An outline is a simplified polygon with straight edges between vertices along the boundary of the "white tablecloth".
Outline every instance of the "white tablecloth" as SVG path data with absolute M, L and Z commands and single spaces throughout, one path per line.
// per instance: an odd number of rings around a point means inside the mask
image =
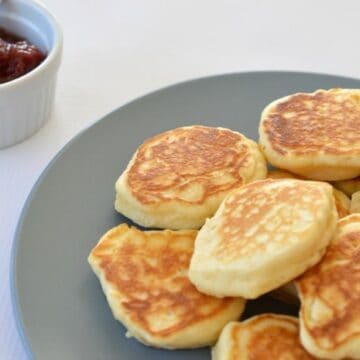
M 332 1 L 326 0 L 306 0 L 295 2 L 284 0 L 232 0 L 171 0 L 109 0 L 105 1 L 83 0 L 70 1 L 56 0 L 43 0 L 49 9 L 56 15 L 64 31 L 65 45 L 54 112 L 50 121 L 40 132 L 22 144 L 0 151 L 0 360 L 27 359 L 15 326 L 10 299 L 9 274 L 10 251 L 16 226 L 22 206 L 33 185 L 45 167 L 57 152 L 78 132 L 122 104 L 152 90 L 183 80 L 214 74 L 253 70 L 298 70 L 346 75 L 360 78 L 360 48 L 357 41 L 360 33 L 360 2 L 356 0 Z

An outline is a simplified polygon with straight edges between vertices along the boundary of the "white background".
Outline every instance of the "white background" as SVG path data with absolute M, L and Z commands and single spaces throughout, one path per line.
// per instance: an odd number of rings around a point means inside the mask
M 9 279 L 9 261 L 14 232 L 22 206 L 34 183 L 53 156 L 77 133 L 122 104 L 152 90 L 183 80 L 214 74 L 252 70 L 297 70 L 338 74 L 360 78 L 360 48 L 359 44 L 360 24 L 360 2 L 356 0 L 333 1 L 329 0 L 304 0 L 295 2 L 287 0 L 236 0 L 102 0 L 43 0 L 49 9 L 56 15 L 64 30 L 65 46 L 59 77 L 55 108 L 50 122 L 37 134 L 22 144 L 0 151 L 0 360 L 26 358 L 15 327 L 10 300 Z

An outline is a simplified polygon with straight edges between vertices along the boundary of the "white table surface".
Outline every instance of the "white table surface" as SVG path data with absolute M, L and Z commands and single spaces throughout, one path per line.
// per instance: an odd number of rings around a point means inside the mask
M 360 33 L 360 2 L 356 0 L 332 1 L 326 0 L 306 0 L 294 2 L 287 0 L 232 0 L 170 0 L 78 0 L 74 1 L 54 0 L 43 0 L 49 9 L 56 15 L 64 31 L 65 44 L 62 64 L 60 69 L 56 101 L 52 118 L 36 135 L 19 145 L 0 151 L 0 360 L 27 359 L 14 323 L 10 298 L 9 275 L 10 252 L 14 233 L 21 209 L 33 185 L 50 160 L 72 137 L 107 113 L 128 101 L 155 89 L 184 80 L 214 74 L 253 70 L 296 70 L 329 73 L 360 78 L 360 48 L 357 41 Z

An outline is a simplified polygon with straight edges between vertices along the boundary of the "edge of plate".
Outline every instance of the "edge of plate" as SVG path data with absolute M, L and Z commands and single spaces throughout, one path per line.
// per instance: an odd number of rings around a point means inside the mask
M 326 73 L 286 70 L 253 70 L 255 71 L 233 72 L 203 76 L 186 80 L 170 84 L 148 92 L 122 104 L 117 108 L 109 112 L 99 119 L 84 128 L 64 145 L 55 155 L 45 167 L 32 187 L 24 203 L 14 232 L 13 243 L 11 247 L 10 260 L 10 269 L 9 273 L 11 298 L 12 308 L 16 326 L 23 346 L 26 354 L 32 359 L 34 358 L 30 343 L 26 335 L 25 326 L 23 320 L 22 311 L 19 304 L 17 285 L 17 256 L 20 236 L 27 211 L 35 194 L 43 179 L 52 167 L 65 151 L 86 132 L 116 112 L 128 106 L 132 105 L 146 97 L 154 96 L 161 92 L 165 91 L 169 89 L 208 79 L 229 77 L 247 75 L 273 75 L 277 74 L 300 75 L 309 76 L 309 75 L 329 77 L 334 77 L 346 80 L 355 80 L 360 81 L 358 78 Z

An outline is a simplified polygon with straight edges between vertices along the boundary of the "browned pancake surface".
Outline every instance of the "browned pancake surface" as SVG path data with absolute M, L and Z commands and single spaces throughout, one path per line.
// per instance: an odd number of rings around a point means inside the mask
M 294 154 L 301 155 L 322 152 L 326 154 L 343 155 L 347 154 L 356 156 L 360 156 L 360 97 L 355 94 L 344 96 L 339 95 L 334 91 L 325 92 L 320 90 L 312 94 L 307 94 L 303 93 L 294 95 L 282 102 L 278 103 L 276 107 L 270 111 L 263 123 L 264 129 L 274 149 L 281 154 L 285 154 L 289 151 Z
M 316 359 L 308 354 L 302 346 L 299 339 L 299 331 L 297 321 L 290 318 L 280 320 L 279 316 L 266 314 L 253 319 L 241 327 L 234 327 L 231 334 L 233 343 L 234 344 L 232 353 L 229 358 L 234 360 L 239 359 L 244 359 L 242 355 L 245 350 L 248 355 L 246 359 L 251 360 L 271 360 L 278 359 L 301 360 Z M 246 343 L 246 350 L 240 346 L 236 345 L 241 337 L 241 333 L 244 329 L 245 327 L 249 337 Z M 283 322 L 287 322 L 285 327 L 280 322 L 277 326 L 273 323 L 269 326 L 262 326 L 262 322 L 269 321 L 273 322 L 274 320 Z
M 243 179 L 240 173 L 241 169 L 249 163 L 249 147 L 244 136 L 225 129 L 213 128 L 202 126 L 193 126 L 171 130 L 149 139 L 142 144 L 137 152 L 135 160 L 128 173 L 128 184 L 134 196 L 143 204 L 151 204 L 159 201 L 174 200 L 174 199 L 191 203 L 201 203 L 209 196 L 222 191 L 226 191 L 243 183 Z
M 322 261 L 303 275 L 298 282 L 301 298 L 306 302 L 311 301 L 308 305 L 313 307 L 311 314 L 302 309 L 303 322 L 308 332 L 319 347 L 327 350 L 336 349 L 353 337 L 360 337 L 360 232 L 359 225 L 355 231 L 343 231 L 344 227 L 353 222 L 357 222 L 360 226 L 360 215 L 352 215 L 339 221 L 338 235 L 329 246 L 325 256 Z M 317 308 L 317 304 L 321 304 L 321 310 Z
M 169 230 L 162 232 L 142 232 L 133 228 L 129 229 L 125 224 L 108 233 L 105 239 L 99 243 L 92 252 L 92 256 L 100 260 L 100 267 L 107 281 L 111 283 L 116 289 L 119 301 L 134 325 L 157 337 L 166 337 L 204 319 L 209 319 L 219 313 L 234 300 L 229 298 L 219 299 L 202 294 L 188 281 L 187 272 L 192 254 L 196 231 L 183 231 L 173 232 Z M 126 236 L 119 241 L 119 236 L 127 232 Z

